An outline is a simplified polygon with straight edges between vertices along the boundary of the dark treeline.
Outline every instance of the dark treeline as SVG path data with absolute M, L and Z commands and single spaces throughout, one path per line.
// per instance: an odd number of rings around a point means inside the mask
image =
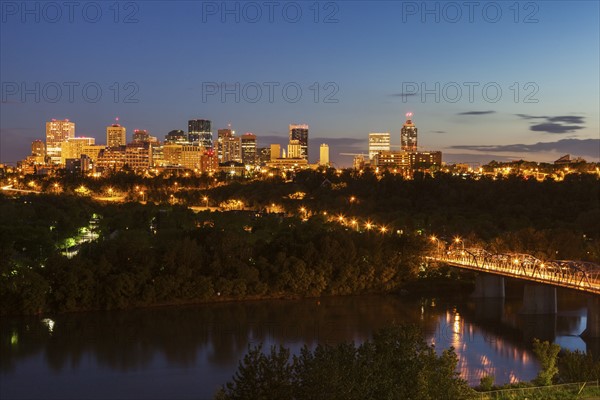
M 358 346 L 352 343 L 333 346 L 318 345 L 313 351 L 305 346 L 298 356 L 290 357 L 290 350 L 283 347 L 273 348 L 266 355 L 261 346 L 250 349 L 240 364 L 236 373 L 215 397 L 220 400 L 265 399 L 299 400 L 306 399 L 395 399 L 450 400 L 471 398 L 474 393 L 458 375 L 456 368 L 458 359 L 452 348 L 437 356 L 435 349 L 425 343 L 419 330 L 411 326 L 393 326 L 379 331 L 369 340 Z
M 576 399 L 599 393 L 595 387 L 588 393 L 583 393 L 581 388 L 558 387 L 547 390 L 527 393 L 511 392 L 510 389 L 546 386 L 563 383 L 595 381 L 600 378 L 600 363 L 583 353 L 566 351 L 559 356 L 560 346 L 534 339 L 533 350 L 541 365 L 537 377 L 532 381 L 494 387 L 494 376 L 484 376 L 476 389 L 469 388 L 456 371 L 458 359 L 453 347 L 438 353 L 433 346 L 426 344 L 419 328 L 409 325 L 393 325 L 377 331 L 371 339 L 359 345 L 344 343 L 335 346 L 317 345 L 314 349 L 304 346 L 298 355 L 290 355 L 290 350 L 284 347 L 272 347 L 268 352 L 260 346 L 250 347 L 230 381 L 224 384 L 214 398 L 220 400 L 265 399 L 287 399 L 291 400 L 340 398 L 347 399 L 446 399 L 450 400 L 490 398 L 509 399 L 525 397 L 536 399 Z M 495 393 L 488 397 L 478 392 L 509 389 L 506 393 Z
M 161 304 L 173 304 L 216 300 L 272 297 L 334 295 L 393 291 L 416 276 L 423 245 L 423 239 L 410 235 L 384 235 L 347 230 L 319 219 L 302 222 L 297 218 L 286 218 L 275 215 L 244 212 L 194 214 L 186 208 L 135 204 L 117 205 L 103 205 L 80 201 L 62 203 L 43 197 L 26 197 L 17 201 L 4 199 L 0 202 L 2 232 L 0 272 L 0 310 L 4 313 L 37 313 L 47 311 L 72 311 L 98 309 L 116 309 Z M 98 230 L 100 240 L 82 245 L 77 256 L 69 259 L 47 246 L 35 247 L 38 239 L 49 244 L 55 231 L 50 228 L 66 209 L 75 215 L 96 213 L 101 216 Z M 77 227 L 65 226 L 60 229 L 61 234 L 73 233 Z M 33 225 L 26 230 L 19 227 L 28 220 Z M 84 217 L 79 223 L 88 224 Z
M 264 297 L 334 295 L 397 290 L 417 275 L 421 255 L 433 246 L 426 238 L 430 234 L 449 241 L 457 234 L 464 238 L 465 246 L 478 243 L 495 251 L 529 252 L 543 259 L 579 259 L 600 262 L 600 203 L 598 177 L 588 174 L 569 174 L 562 183 L 549 180 L 541 182 L 516 176 L 499 179 L 462 177 L 447 174 L 417 175 L 411 181 L 389 172 L 378 176 L 367 170 L 363 172 L 327 170 L 300 172 L 286 181 L 281 177 L 264 180 L 236 182 L 207 189 L 196 188 L 180 176 L 175 194 L 177 201 L 152 203 L 152 186 L 161 186 L 158 180 L 146 187 L 149 203 L 97 203 L 86 197 L 65 195 L 32 195 L 14 198 L 0 196 L 0 312 L 5 313 L 33 313 L 51 310 L 64 311 L 123 308 L 147 305 Z M 274 204 L 288 216 L 262 213 L 258 217 L 252 212 L 192 213 L 186 205 L 202 205 L 207 194 L 212 205 L 238 198 L 250 209 L 265 210 Z M 78 244 L 84 232 L 83 227 L 95 230 L 101 237 L 93 243 L 82 244 L 78 255 L 71 259 L 62 256 L 60 250 Z M 360 220 L 355 227 L 326 221 L 328 217 L 339 214 Z M 114 177 L 123 187 L 139 184 L 139 177 L 122 174 Z M 363 229 L 366 220 L 389 227 L 388 234 Z M 162 197 L 166 197 L 175 182 L 164 180 Z M 302 215 L 311 217 L 305 223 L 298 219 Z M 98 215 L 94 227 L 89 221 Z
M 435 176 L 416 174 L 414 179 L 408 180 L 397 174 L 387 173 L 377 176 L 367 169 L 362 173 L 345 169 L 339 176 L 333 169 L 321 172 L 305 171 L 299 173 L 286 185 L 261 181 L 222 186 L 212 190 L 209 195 L 216 202 L 229 198 L 245 199 L 251 207 L 267 207 L 272 203 L 282 204 L 288 211 L 297 212 L 298 202 L 288 198 L 296 192 L 306 193 L 301 204 L 313 212 L 327 211 L 371 219 L 375 222 L 397 227 L 406 231 L 437 235 L 449 241 L 457 235 L 468 239 L 466 244 L 481 244 L 496 252 L 505 251 L 529 252 L 544 259 L 583 259 L 600 263 L 600 181 L 595 174 L 569 174 L 564 181 L 526 179 L 520 176 L 472 178 L 440 173 Z

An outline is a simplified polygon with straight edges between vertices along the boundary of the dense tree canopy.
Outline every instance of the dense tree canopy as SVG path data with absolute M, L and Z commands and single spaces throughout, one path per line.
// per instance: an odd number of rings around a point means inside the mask
M 357 400 L 372 399 L 459 400 L 471 397 L 472 391 L 456 373 L 457 357 L 452 348 L 438 355 L 433 347 L 425 343 L 419 330 L 412 326 L 393 326 L 377 332 L 373 338 L 360 345 L 346 344 L 331 346 L 318 345 L 314 350 L 304 347 L 299 355 L 291 357 L 289 349 L 272 347 L 269 352 L 264 352 L 261 346 L 251 348 L 239 365 L 238 371 L 215 397 L 220 400 L 264 399 L 290 400 L 344 399 Z

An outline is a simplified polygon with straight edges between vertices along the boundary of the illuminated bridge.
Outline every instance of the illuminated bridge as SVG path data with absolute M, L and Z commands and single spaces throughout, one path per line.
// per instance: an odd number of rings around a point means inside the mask
M 531 255 L 514 253 L 494 254 L 479 248 L 468 248 L 463 249 L 440 249 L 427 259 L 461 268 L 519 279 L 561 287 L 573 289 L 594 294 L 600 294 L 600 265 L 589 262 L 565 260 L 543 261 Z
M 469 270 L 480 272 L 476 279 L 474 297 L 504 297 L 504 277 L 519 279 L 528 282 L 525 286 L 524 290 L 522 314 L 555 314 L 557 310 L 557 287 L 573 289 L 588 297 L 587 317 L 586 330 L 582 335 L 593 338 L 600 338 L 600 289 L 600 265 L 584 261 L 558 260 L 544 261 L 528 254 L 510 253 L 494 254 L 480 248 L 466 248 L 458 249 L 438 245 L 437 251 L 425 258 L 429 261 L 437 262 Z M 462 242 L 457 238 L 456 243 Z

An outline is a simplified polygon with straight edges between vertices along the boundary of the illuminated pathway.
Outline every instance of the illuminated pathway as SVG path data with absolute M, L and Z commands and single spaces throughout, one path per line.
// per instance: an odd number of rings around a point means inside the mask
M 513 253 L 499 254 L 492 254 L 481 248 L 448 249 L 438 248 L 437 252 L 426 258 L 429 260 L 443 263 L 461 268 L 519 279 L 560 287 L 568 288 L 594 294 L 600 294 L 600 266 L 591 262 L 564 260 L 542 261 L 530 255 Z

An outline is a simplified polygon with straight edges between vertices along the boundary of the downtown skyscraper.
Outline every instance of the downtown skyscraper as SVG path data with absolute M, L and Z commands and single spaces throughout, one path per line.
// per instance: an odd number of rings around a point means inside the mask
M 106 143 L 108 148 L 114 148 L 126 145 L 126 128 L 118 123 L 118 118 L 113 125 L 107 126 L 106 131 Z
M 206 150 L 213 149 L 213 140 L 211 126 L 211 121 L 202 119 L 188 120 L 188 141 L 195 145 L 203 146 Z
M 403 125 L 401 132 L 401 150 L 407 152 L 417 152 L 417 129 L 415 125 L 412 121 L 412 112 L 406 113 L 406 121 Z
M 61 120 L 52 119 L 51 121 L 46 122 L 46 153 L 52 164 L 61 164 L 61 143 L 66 141 L 71 138 L 74 138 L 75 134 L 75 123 L 68 120 L 69 119 Z
M 294 145 L 299 144 L 300 148 L 299 157 L 308 161 L 308 144 L 309 126 L 305 124 L 289 124 L 289 141 L 290 145 Z
M 382 151 L 390 151 L 391 146 L 390 143 L 390 133 L 369 133 L 369 143 L 368 141 L 369 149 L 369 159 L 373 160 L 378 153 Z

